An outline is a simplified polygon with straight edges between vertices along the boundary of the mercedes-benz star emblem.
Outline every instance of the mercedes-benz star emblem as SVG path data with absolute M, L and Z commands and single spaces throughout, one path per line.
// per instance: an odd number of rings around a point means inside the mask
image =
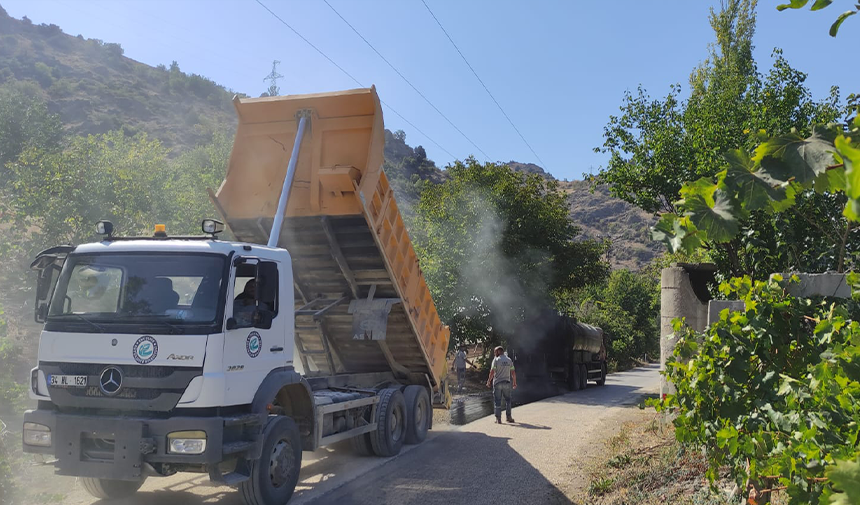
M 99 380 L 99 385 L 100 389 L 105 395 L 112 396 L 118 393 L 121 388 L 123 378 L 122 373 L 117 367 L 107 367 L 101 374 Z

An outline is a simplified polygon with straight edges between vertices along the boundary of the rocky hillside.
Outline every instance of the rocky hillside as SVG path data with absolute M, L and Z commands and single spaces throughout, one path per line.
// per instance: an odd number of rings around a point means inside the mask
M 12 83 L 42 95 L 71 131 L 78 134 L 101 133 L 124 127 L 128 133 L 147 132 L 177 153 L 209 140 L 213 131 L 232 131 L 236 123 L 231 100 L 235 93 L 202 76 L 182 72 L 177 64 L 153 67 L 125 57 L 119 44 L 65 34 L 58 25 L 36 25 L 26 18 L 19 20 L 10 17 L 0 5 L 0 85 Z M 648 238 L 648 230 L 655 218 L 609 195 L 607 189 L 599 188 L 592 192 L 588 183 L 582 181 L 558 182 L 570 196 L 571 218 L 582 228 L 584 237 L 611 239 L 610 258 L 614 266 L 636 269 L 646 264 L 662 249 Z M 385 165 L 405 212 L 409 212 L 423 184 L 443 182 L 445 174 L 427 155 L 423 147 L 407 145 L 405 132 L 386 131 Z M 536 164 L 509 161 L 510 168 L 556 180 L 553 176 Z
M 95 134 L 123 127 L 130 133 L 144 132 L 159 139 L 167 146 L 181 150 L 208 138 L 217 129 L 234 128 L 235 118 L 231 101 L 234 93 L 204 77 L 182 73 L 177 65 L 152 67 L 123 56 L 123 48 L 118 44 L 66 34 L 58 25 L 35 25 L 26 17 L 21 20 L 13 19 L 0 5 L 0 84 L 13 81 L 24 83 L 46 98 L 52 111 L 59 114 L 67 127 L 76 133 Z
M 638 269 L 646 265 L 666 249 L 661 244 L 650 239 L 650 227 L 656 223 L 656 218 L 630 204 L 610 195 L 607 187 L 599 187 L 592 191 L 590 183 L 585 181 L 559 182 L 562 189 L 567 193 L 571 208 L 571 219 L 581 227 L 584 235 L 593 238 L 608 238 L 611 242 L 609 257 L 614 267 Z

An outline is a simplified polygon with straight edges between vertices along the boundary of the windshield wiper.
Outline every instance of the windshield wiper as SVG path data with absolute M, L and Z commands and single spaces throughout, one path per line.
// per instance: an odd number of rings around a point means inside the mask
M 64 318 L 70 316 L 77 318 L 87 323 L 97 330 L 101 333 L 103 333 L 106 331 L 105 328 L 97 324 L 96 323 L 80 314 L 74 313 L 67 313 L 51 317 L 51 319 L 60 318 Z
M 140 324 L 156 323 L 164 325 L 172 329 L 172 334 L 184 334 L 185 330 L 183 327 L 169 323 L 169 322 L 161 320 L 155 320 L 151 321 L 147 321 Z

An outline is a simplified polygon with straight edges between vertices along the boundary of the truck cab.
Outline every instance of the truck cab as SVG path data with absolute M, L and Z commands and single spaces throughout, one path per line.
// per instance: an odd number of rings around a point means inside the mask
M 136 481 L 150 474 L 165 475 L 190 466 L 213 467 L 254 447 L 264 412 L 255 414 L 251 407 L 257 393 L 271 374 L 290 375 L 306 405 L 311 403 L 311 389 L 293 367 L 293 340 L 294 322 L 291 260 L 288 251 L 259 245 L 217 240 L 214 236 L 175 238 L 155 237 L 118 240 L 108 236 L 101 242 L 44 251 L 33 264 L 39 275 L 37 320 L 45 323 L 40 339 L 37 367 L 33 368 L 30 397 L 39 401 L 39 409 L 25 413 L 24 450 L 55 456 L 58 474 Z

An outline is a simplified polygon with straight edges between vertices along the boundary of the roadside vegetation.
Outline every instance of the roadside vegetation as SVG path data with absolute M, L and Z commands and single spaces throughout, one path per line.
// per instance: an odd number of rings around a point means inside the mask
M 716 40 L 705 63 L 691 74 L 689 99 L 681 100 L 678 86 L 663 100 L 653 100 L 642 90 L 625 98 L 621 116 L 609 119 L 603 149 L 612 159 L 594 181 L 610 185 L 617 196 L 661 215 L 652 235 L 677 254 L 704 254 L 717 265 L 721 282 L 717 296 L 744 301 L 746 310 L 724 313 L 705 332 L 695 332 L 678 319 L 674 331 L 680 337 L 666 374 L 678 392 L 652 402 L 658 411 L 669 414 L 681 452 L 701 455 L 701 471 L 715 489 L 728 477 L 749 503 L 830 504 L 860 504 L 860 326 L 858 308 L 860 275 L 848 273 L 855 299 L 797 298 L 791 294 L 796 277 L 779 272 L 849 272 L 856 267 L 860 238 L 855 232 L 860 216 L 860 125 L 855 94 L 842 103 L 835 87 L 827 99 L 815 102 L 804 84 L 806 75 L 792 68 L 777 49 L 771 71 L 761 75 L 752 56 L 756 1 L 730 0 L 710 16 Z M 858 12 L 856 8 L 839 16 L 830 33 L 835 36 L 841 23 Z M 594 493 L 606 493 L 611 477 L 594 481 Z M 793 1 L 779 8 L 803 8 L 808 1 Z M 828 8 L 830 1 L 815 1 L 811 10 Z
M 688 449 L 675 439 L 671 425 L 665 425 L 659 416 L 651 416 L 645 419 L 625 423 L 617 434 L 606 441 L 601 455 L 588 470 L 588 485 L 574 500 L 591 505 L 625 505 L 629 504 L 660 505 L 668 503 L 683 505 L 723 505 L 737 502 L 732 496 L 734 489 L 730 480 L 726 479 L 727 472 L 722 473 L 716 483 L 717 491 L 712 491 L 705 476 L 708 466 L 707 458 L 699 451 Z

